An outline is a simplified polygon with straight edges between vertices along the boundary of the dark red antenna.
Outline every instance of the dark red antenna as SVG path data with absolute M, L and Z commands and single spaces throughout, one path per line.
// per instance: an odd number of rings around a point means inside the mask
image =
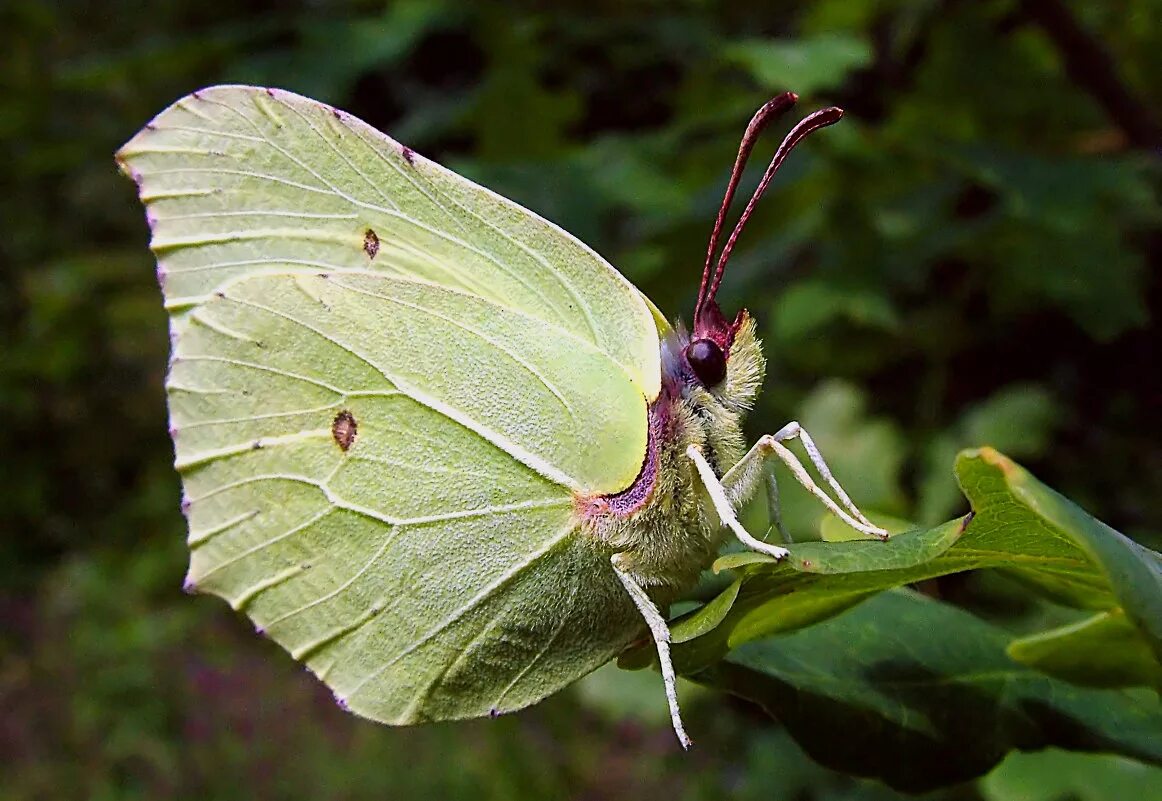
M 711 277 L 711 267 L 726 215 L 751 152 L 760 135 L 770 122 L 789 110 L 798 101 L 798 96 L 792 92 L 787 92 L 773 98 L 757 110 L 745 130 L 726 190 L 710 237 L 704 269 L 694 314 L 695 320 L 699 317 L 702 306 L 707 296 L 707 290 Z
M 794 147 L 811 133 L 839 121 L 844 112 L 839 107 L 828 107 L 812 113 L 795 125 L 780 144 L 757 187 L 728 238 L 712 272 L 711 267 L 721 234 L 725 217 L 750 154 L 758 138 L 769 123 L 792 107 L 799 97 L 788 91 L 770 100 L 756 112 L 745 130 L 727 188 L 711 235 L 693 320 L 695 338 L 709 337 L 725 348 L 730 337 L 725 322 L 715 300 L 729 257 L 740 234 L 779 167 Z

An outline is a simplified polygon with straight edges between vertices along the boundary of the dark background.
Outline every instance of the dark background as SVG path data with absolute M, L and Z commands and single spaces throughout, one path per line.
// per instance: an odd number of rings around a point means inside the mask
M 691 689 L 684 696 L 698 748 L 683 756 L 669 731 L 658 676 L 605 670 L 527 713 L 500 720 L 389 731 L 335 709 L 329 694 L 217 600 L 180 594 L 186 556 L 162 388 L 168 341 L 143 218 L 130 183 L 117 175 L 111 153 L 168 103 L 208 83 L 245 82 L 290 88 L 351 111 L 419 151 L 535 209 L 593 245 L 671 315 L 690 315 L 707 234 L 742 130 L 753 109 L 779 89 L 801 93 L 801 113 L 836 102 L 849 116 L 795 152 L 743 237 L 719 299 L 730 312 L 744 303 L 758 319 L 772 365 L 749 430 L 756 436 L 794 418 L 805 422 L 862 506 L 931 524 L 965 511 L 951 474 L 951 457 L 962 446 L 993 443 L 1114 527 L 1158 548 L 1162 481 L 1162 386 L 1156 321 L 1162 301 L 1162 205 L 1159 200 L 1162 121 L 1162 3 L 1152 0 L 1094 3 L 1057 0 L 823 0 L 811 3 L 663 2 L 550 4 L 421 2 L 6 2 L 0 9 L 0 662 L 0 798 L 645 798 L 893 798 L 891 790 L 814 767 L 776 726 L 742 703 Z M 1050 754 L 1013 758 L 985 781 L 940 793 L 940 798 L 1008 798 L 1025 782 L 1046 798 L 1146 798 L 1162 781 L 1126 762 Z M 818 510 L 793 495 L 787 500 L 791 525 L 809 529 Z M 761 162 L 777 143 L 773 135 L 755 151 Z

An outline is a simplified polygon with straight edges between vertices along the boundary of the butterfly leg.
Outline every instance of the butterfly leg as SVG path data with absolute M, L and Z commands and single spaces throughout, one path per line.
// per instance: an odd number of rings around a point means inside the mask
M 722 524 L 729 528 L 741 543 L 751 549 L 780 559 L 788 555 L 787 549 L 764 542 L 752 536 L 739 522 L 727 491 L 716 475 L 699 448 L 692 444 L 686 449 L 687 456 L 692 460 Z M 739 480 L 735 495 L 739 503 L 753 492 L 763 468 L 761 456 L 751 456 L 756 452 L 754 447 L 751 452 L 734 467 L 740 471 Z M 751 462 L 744 464 L 749 457 Z
M 791 544 L 793 540 L 782 521 L 777 478 L 773 470 L 765 469 L 765 482 L 768 513 L 772 526 L 778 531 L 784 543 Z
M 807 431 L 803 429 L 797 421 L 791 421 L 770 437 L 778 443 L 786 442 L 798 438 L 802 443 L 812 464 L 816 469 L 820 476 L 825 480 L 844 506 L 855 518 L 869 527 L 876 528 L 861 512 L 835 478 L 825 461 L 820 451 Z
M 777 456 L 791 471 L 796 480 L 810 492 L 830 511 L 850 526 L 863 533 L 883 539 L 888 537 L 887 531 L 871 523 L 852 501 L 835 478 L 809 434 L 796 422 L 791 422 L 774 434 L 761 437 L 746 455 L 724 475 L 722 481 L 728 493 L 737 498 L 737 504 L 754 493 L 760 473 L 766 473 L 768 502 L 773 505 L 771 513 L 785 539 L 787 536 L 777 512 L 778 491 L 773 466 L 768 460 L 770 456 Z M 845 511 L 817 485 L 796 457 L 782 442 L 796 438 L 802 441 L 812 464 L 843 504 Z
M 677 737 L 684 749 L 688 749 L 692 743 L 684 728 L 681 718 L 676 689 L 676 677 L 670 654 L 670 632 L 666 621 L 646 592 L 629 571 L 623 568 L 624 555 L 619 553 L 612 556 L 611 560 L 614 571 L 641 614 L 650 630 L 658 655 L 673 727 Z

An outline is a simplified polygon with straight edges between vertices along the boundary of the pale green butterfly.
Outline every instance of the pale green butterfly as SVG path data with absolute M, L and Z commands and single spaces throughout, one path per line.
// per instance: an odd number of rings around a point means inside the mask
M 691 334 L 670 326 L 649 300 L 592 250 L 539 216 L 425 159 L 344 112 L 285 91 L 225 85 L 190 94 L 160 114 L 117 153 L 146 207 L 174 345 L 166 387 L 191 551 L 187 588 L 222 596 L 330 686 L 341 704 L 359 715 L 393 724 L 502 714 L 532 704 L 607 662 L 649 630 L 655 642 L 675 730 L 685 746 L 665 621 L 659 610 L 693 585 L 729 530 L 748 547 L 781 558 L 787 550 L 752 537 L 734 514 L 766 478 L 773 509 L 777 498 L 767 456 L 776 455 L 834 513 L 865 534 L 887 536 L 864 517 L 837 484 L 808 435 L 794 422 L 744 452 L 740 423 L 760 387 L 765 364 L 752 320 L 744 310 L 728 322 L 714 298 L 739 231 L 785 156 L 804 136 L 841 118 L 837 107 L 818 111 L 801 121 L 783 141 L 712 270 L 723 221 L 753 144 L 764 126 L 797 99 L 788 92 L 763 105 L 747 128 L 711 239 Z M 839 503 L 820 490 L 782 442 L 798 436 Z

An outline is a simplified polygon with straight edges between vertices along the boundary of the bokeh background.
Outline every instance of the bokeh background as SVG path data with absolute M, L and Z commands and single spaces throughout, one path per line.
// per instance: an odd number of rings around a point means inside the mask
M 742 130 L 753 109 L 779 89 L 797 90 L 803 111 L 836 102 L 849 116 L 810 141 L 786 165 L 743 238 L 720 297 L 727 310 L 746 304 L 758 318 L 772 367 L 750 430 L 755 436 L 795 417 L 810 429 L 863 506 L 930 524 L 966 511 L 951 475 L 951 457 L 963 445 L 995 444 L 1111 525 L 1157 548 L 1162 540 L 1162 372 L 1158 358 L 1162 252 L 1162 4 L 1157 0 L 822 0 L 810 3 L 691 0 L 541 4 L 508 2 L 275 2 L 6 0 L 0 11 L 0 798 L 135 799 L 463 798 L 890 799 L 893 790 L 814 766 L 774 723 L 743 703 L 687 687 L 684 696 L 698 748 L 682 755 L 672 739 L 657 675 L 604 670 L 529 712 L 499 720 L 391 731 L 346 716 L 312 678 L 215 599 L 181 595 L 186 553 L 162 389 L 168 339 L 143 221 L 131 184 L 116 174 L 112 151 L 179 95 L 215 82 L 248 82 L 293 89 L 349 110 L 418 150 L 548 216 L 602 252 L 670 315 L 689 314 L 711 222 Z M 1014 756 L 983 780 L 932 795 L 944 799 L 1157 799 L 1162 775 L 1125 761 L 1050 753 Z M 970 603 L 988 588 L 971 579 L 930 589 Z M 788 521 L 809 531 L 819 511 L 791 494 Z

